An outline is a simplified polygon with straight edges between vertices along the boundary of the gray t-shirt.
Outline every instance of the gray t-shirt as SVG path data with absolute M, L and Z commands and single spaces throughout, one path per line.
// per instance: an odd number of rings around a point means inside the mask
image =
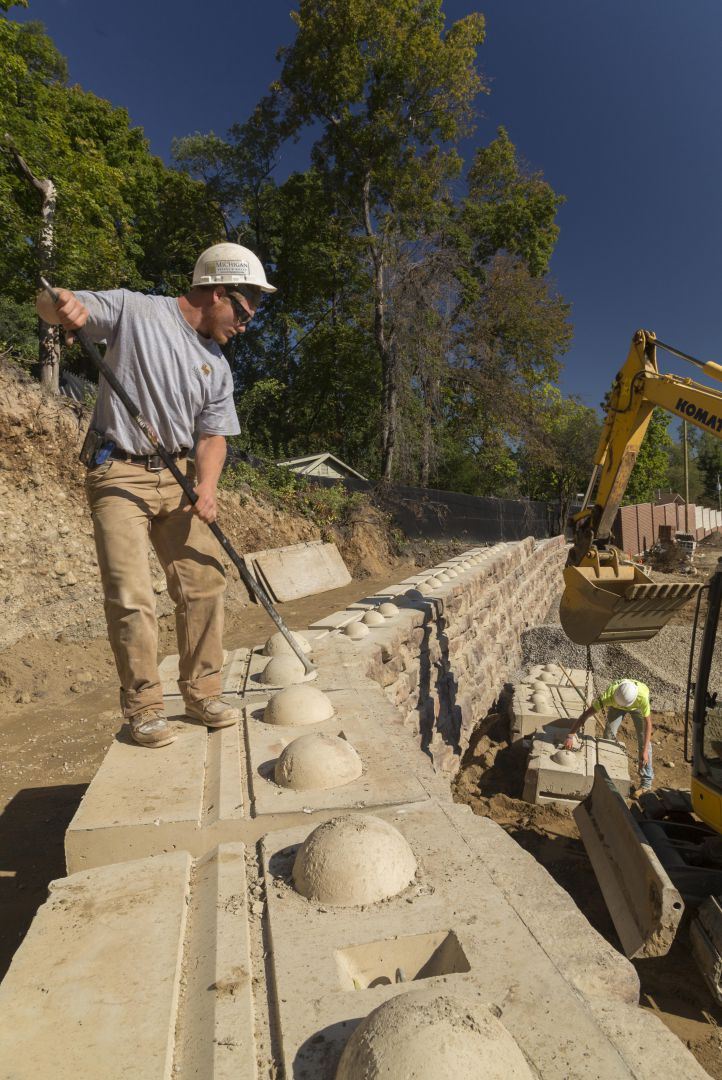
M 122 289 L 95 293 L 82 291 L 74 293 L 90 312 L 85 328 L 93 340 L 107 342 L 105 359 L 143 416 L 156 431 L 164 448 L 170 452 L 192 447 L 198 434 L 233 435 L 240 431 L 232 397 L 232 373 L 218 345 L 198 334 L 183 317 L 176 298 L 145 295 Z M 98 396 L 91 424 L 121 448 L 131 453 L 150 453 L 153 449 L 105 380 L 101 377 Z

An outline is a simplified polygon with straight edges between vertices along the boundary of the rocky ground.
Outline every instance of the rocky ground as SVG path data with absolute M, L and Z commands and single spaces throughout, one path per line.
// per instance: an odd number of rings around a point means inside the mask
M 77 448 L 84 420 L 73 405 L 44 397 L 36 385 L 0 367 L 0 674 L 0 979 L 6 970 L 53 878 L 64 875 L 63 834 L 118 728 L 116 676 L 104 633 L 100 593 L 89 521 L 85 510 Z M 520 799 L 524 759 L 508 747 L 503 723 L 495 714 L 479 724 L 456 782 L 456 798 L 469 803 L 475 812 L 494 818 L 539 859 L 580 906 L 597 930 L 620 947 L 571 815 L 553 808 L 529 806 Z M 679 681 L 686 669 L 687 613 L 645 654 L 598 652 L 594 664 L 600 682 L 617 673 L 648 679 L 653 691 L 657 785 L 688 788 L 690 768 L 683 762 Z M 692 1050 L 711 1076 L 722 1080 L 722 1011 L 712 1003 L 682 945 L 663 960 L 638 962 L 644 1008 L 654 1009 Z M 303 627 L 321 615 L 338 608 L 411 571 L 411 565 L 394 560 L 381 524 L 362 518 L 336 539 L 356 580 L 346 588 L 284 605 L 283 613 L 292 627 Z M 223 498 L 223 526 L 240 550 L 283 545 L 320 535 L 307 519 L 289 517 L 270 505 L 229 495 Z M 262 642 L 273 629 L 264 613 L 250 603 L 232 574 L 227 609 L 226 647 L 231 648 Z M 582 664 L 552 620 L 549 625 L 531 633 L 527 645 L 527 663 L 539 658 Z M 170 608 L 158 566 L 159 656 L 176 651 Z M 722 552 L 710 545 L 702 554 L 704 573 Z M 634 732 L 624 729 L 622 735 L 634 756 Z M 443 556 L 436 550 L 423 563 L 429 566 Z
M 508 745 L 506 718 L 494 713 L 478 726 L 455 783 L 455 799 L 469 804 L 475 813 L 493 818 L 545 866 L 559 884 L 570 894 L 597 931 L 621 951 L 620 944 L 572 815 L 564 808 L 530 805 L 521 799 L 527 752 Z M 656 789 L 690 790 L 690 765 L 684 761 L 684 705 L 693 605 L 689 605 L 656 638 L 635 645 L 593 646 L 594 683 L 599 692 L 612 679 L 627 675 L 647 681 L 651 691 Z M 656 1012 L 687 1046 L 714 1080 L 722 1080 L 722 1009 L 713 1001 L 690 954 L 686 936 L 682 935 L 667 957 L 634 962 L 641 981 L 641 1005 Z M 558 662 L 585 669 L 585 652 L 569 642 L 562 632 L 553 607 L 547 624 L 528 632 L 526 643 L 527 668 L 536 663 Z M 712 536 L 699 547 L 696 565 L 700 579 L 705 579 L 722 555 L 722 537 Z M 618 736 L 627 747 L 631 777 L 636 777 L 637 745 L 633 724 L 626 718 Z M 674 576 L 654 573 L 657 581 L 675 580 Z M 719 670 L 714 686 L 722 686 Z

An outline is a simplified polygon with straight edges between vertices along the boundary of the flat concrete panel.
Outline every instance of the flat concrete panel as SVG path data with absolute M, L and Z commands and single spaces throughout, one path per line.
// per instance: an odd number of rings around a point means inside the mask
M 41 907 L 0 988 L 0 1060 L 7 1080 L 98 1080 L 126 1080 L 129 1076 L 150 1080 L 169 1080 L 171 1074 L 192 860 L 187 853 L 174 853 L 153 859 L 115 865 L 76 874 L 52 883 L 49 900 Z
M 613 921 L 626 955 L 630 957 L 646 957 L 666 955 L 673 941 L 685 906 L 654 851 L 634 819 L 604 766 L 600 764 L 595 771 L 594 785 L 590 795 L 574 811 L 574 816 Z
M 88 789 L 65 835 L 66 864 L 70 872 L 172 850 L 185 850 L 199 856 L 223 840 L 244 839 L 244 801 L 241 777 L 241 728 L 235 726 L 210 732 L 202 724 L 171 717 L 179 733 L 175 743 L 154 751 L 133 744 L 125 726 L 112 745 Z
M 260 578 L 276 601 L 284 602 L 338 588 L 350 583 L 351 577 L 335 544 L 315 541 L 296 545 L 250 553 L 244 555 L 244 563 L 254 578 Z

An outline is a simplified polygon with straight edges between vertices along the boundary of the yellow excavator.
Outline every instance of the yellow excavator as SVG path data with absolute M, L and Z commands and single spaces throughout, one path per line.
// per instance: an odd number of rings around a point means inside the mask
M 702 362 L 658 340 L 653 332 L 636 331 L 626 361 L 614 380 L 606 418 L 582 509 L 572 518 L 573 542 L 564 572 L 564 591 L 560 606 L 560 622 L 570 640 L 581 645 L 644 640 L 653 637 L 682 605 L 698 597 L 690 653 L 684 747 L 686 760 L 691 764 L 691 799 L 683 793 L 665 792 L 633 815 L 601 766 L 596 767 L 593 791 L 573 812 L 626 955 L 633 957 L 665 955 L 682 925 L 689 924 L 693 954 L 714 996 L 722 1004 L 722 657 L 715 661 L 722 602 L 722 558 L 708 583 L 658 583 L 612 543 L 612 527 L 654 408 L 659 407 L 722 439 L 722 391 L 676 375 L 660 373 L 657 364 L 658 347 L 693 364 L 710 377 L 722 383 L 722 364 Z M 693 673 L 697 631 L 705 599 L 706 605 L 695 679 Z

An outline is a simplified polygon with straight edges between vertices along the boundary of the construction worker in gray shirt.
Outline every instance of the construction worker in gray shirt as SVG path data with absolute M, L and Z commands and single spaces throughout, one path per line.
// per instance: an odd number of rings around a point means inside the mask
M 143 295 L 122 289 L 96 293 L 59 289 L 57 306 L 44 291 L 37 299 L 38 314 L 47 322 L 62 325 L 69 335 L 82 326 L 95 342 L 106 341 L 105 359 L 193 486 L 199 499 L 192 507 L 175 480 L 103 378 L 81 457 L 87 466 L 86 492 L 90 508 L 103 587 L 108 631 L 120 682 L 121 706 L 134 740 L 145 747 L 163 747 L 176 738 L 165 713 L 157 662 L 158 631 L 147 544 L 149 537 L 165 573 L 169 593 L 174 603 L 179 655 L 179 684 L 187 715 L 215 729 L 238 723 L 239 711 L 221 697 L 224 574 L 218 544 L 205 523 L 215 522 L 217 485 L 226 456 L 226 437 L 240 432 L 232 395 L 232 374 L 220 348 L 235 335 L 244 332 L 264 293 L 275 293 L 256 254 L 237 244 L 221 243 L 203 251 L 196 264 L 189 292 L 178 298 Z

